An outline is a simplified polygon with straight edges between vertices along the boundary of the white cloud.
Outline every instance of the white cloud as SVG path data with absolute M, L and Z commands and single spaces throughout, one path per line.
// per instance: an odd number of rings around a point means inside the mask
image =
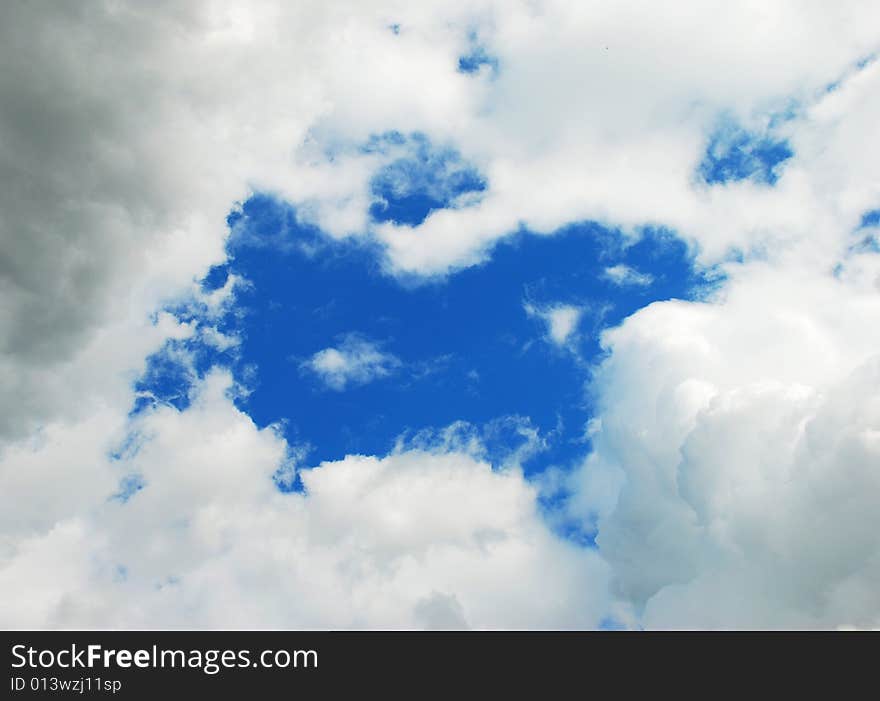
M 572 339 L 584 310 L 580 307 L 568 304 L 561 304 L 539 307 L 527 302 L 524 307 L 528 315 L 538 317 L 546 324 L 548 340 L 559 346 L 564 346 Z
M 382 352 L 377 344 L 353 335 L 348 335 L 338 347 L 331 347 L 318 351 L 310 358 L 302 363 L 301 367 L 315 374 L 331 389 L 342 391 L 350 384 L 362 385 L 388 376 L 401 365 L 400 360 L 392 354 Z
M 645 286 L 649 285 L 653 282 L 653 278 L 650 274 L 642 273 L 631 267 L 624 264 L 617 264 L 617 265 L 606 267 L 604 273 L 605 277 L 618 285 L 626 285 Z
M 336 236 L 368 230 L 369 179 L 388 157 L 356 148 L 373 133 L 422 131 L 438 144 L 454 146 L 488 178 L 489 190 L 476 206 L 435 212 L 417 229 L 389 224 L 375 228 L 395 270 L 429 273 L 477 261 L 494 240 L 523 226 L 545 233 L 573 220 L 590 219 L 626 227 L 659 222 L 697 241 L 704 260 L 718 259 L 731 245 L 747 249 L 799 241 L 820 258 L 836 246 L 846 225 L 877 199 L 873 146 L 877 65 L 852 75 L 853 62 L 875 49 L 878 6 L 864 2 L 807 5 L 786 1 L 749 6 L 700 1 L 669 7 L 599 3 L 385 3 L 235 3 L 213 0 L 175 8 L 124 2 L 87 8 L 20 5 L 7 9 L 1 32 L 3 110 L 0 119 L 4 181 L 0 250 L 6 263 L 0 275 L 0 381 L 9 404 L 0 414 L 0 434 L 19 438 L 48 419 L 81 417 L 93 406 L 66 382 L 71 375 L 86 378 L 95 398 L 113 393 L 138 364 L 137 354 L 115 357 L 97 373 L 83 351 L 107 328 L 126 328 L 126 338 L 136 338 L 150 312 L 223 257 L 224 217 L 234 202 L 258 187 L 285 197 Z M 746 182 L 707 190 L 693 183 L 693 170 L 717 114 L 730 112 L 749 125 L 765 124 L 768 110 L 786 105 L 790 97 L 812 105 L 804 117 L 783 128 L 798 153 L 772 191 Z M 497 77 L 466 75 L 455 70 L 474 30 L 500 65 Z M 849 74 L 841 89 L 816 102 L 824 84 Z
M 674 9 L 641 3 L 624 6 L 601 3 L 546 3 L 537 8 L 525 5 L 496 14 L 489 37 L 489 49 L 500 57 L 499 76 L 482 84 L 481 111 L 471 123 L 456 122 L 455 141 L 483 167 L 491 188 L 476 207 L 435 212 L 419 227 L 384 225 L 378 232 L 389 245 L 393 263 L 404 270 L 442 270 L 481 259 L 494 240 L 523 226 L 547 233 L 571 221 L 589 219 L 629 229 L 644 224 L 664 224 L 699 243 L 702 260 L 715 262 L 733 245 L 746 249 L 780 239 L 806 239 L 810 224 L 854 216 L 871 186 L 847 176 L 845 168 L 815 169 L 808 159 L 839 156 L 803 148 L 802 137 L 815 129 L 811 112 L 780 129 L 783 136 L 791 136 L 798 156 L 785 169 L 778 192 L 747 181 L 709 189 L 697 184 L 693 173 L 720 113 L 733 114 L 749 127 L 764 128 L 772 110 L 784 110 L 792 99 L 809 107 L 823 94 L 825 85 L 849 73 L 851 65 L 876 48 L 877 33 L 858 24 L 877 20 L 869 2 L 834 7 L 783 2 L 735 7 L 721 3 L 679 3 Z M 773 36 L 787 46 L 784 59 L 768 55 Z M 825 35 L 827 26 L 835 26 L 846 38 L 840 43 Z M 846 131 L 868 139 L 868 122 Z M 852 200 L 836 197 L 841 188 L 852 189 Z
M 567 628 L 596 626 L 608 610 L 607 568 L 596 554 L 555 537 L 539 516 L 535 492 L 516 467 L 497 471 L 467 453 L 407 449 L 384 457 L 351 456 L 301 472 L 306 493 L 281 494 L 270 477 L 285 460 L 286 446 L 271 430 L 260 431 L 226 397 L 230 379 L 222 373 L 207 376 L 186 412 L 164 407 L 142 416 L 135 426 L 142 438 L 137 451 L 121 461 L 109 462 L 100 441 L 83 426 L 71 427 L 70 434 L 83 437 L 75 456 L 93 467 L 91 475 L 75 471 L 91 488 L 77 491 L 79 503 L 38 497 L 45 489 L 38 475 L 54 474 L 60 463 L 52 453 L 13 456 L 11 467 L 18 475 L 30 459 L 31 487 L 2 492 L 2 514 L 19 534 L 5 541 L 0 556 L 0 595 L 17 606 L 3 608 L 0 622 L 5 628 L 30 627 L 376 627 Z M 117 478 L 136 470 L 146 486 L 127 502 L 107 501 Z M 39 513 L 26 505 L 43 504 Z
M 651 305 L 605 336 L 610 355 L 595 380 L 602 428 L 591 435 L 596 449 L 578 478 L 572 513 L 599 515 L 600 543 L 622 595 L 642 607 L 647 625 L 877 625 L 877 418 L 878 268 L 874 256 L 846 256 L 861 213 L 880 204 L 880 142 L 874 137 L 880 105 L 880 65 L 852 66 L 876 48 L 879 5 L 869 2 L 805 3 L 781 0 L 773 3 L 335 3 L 58 4 L 7 3 L 0 27 L 0 172 L 5 186 L 0 193 L 0 583 L 7 626 L 206 625 L 377 625 L 592 626 L 606 607 L 603 565 L 591 554 L 554 540 L 534 512 L 531 489 L 516 472 L 493 473 L 471 456 L 419 452 L 330 463 L 307 475 L 310 497 L 277 494 L 267 477 L 284 458 L 284 444 L 235 411 L 212 378 L 201 402 L 182 414 L 166 408 L 144 419 L 142 452 L 120 462 L 105 457 L 125 433 L 132 381 L 164 339 L 193 332 L 166 315 L 148 320 L 165 300 L 189 294 L 193 279 L 224 258 L 225 214 L 255 188 L 277 193 L 336 237 L 368 231 L 369 179 L 389 157 L 356 148 L 373 133 L 422 131 L 436 143 L 455 147 L 486 176 L 490 189 L 473 206 L 435 212 L 418 228 L 383 224 L 370 233 L 388 246 L 390 269 L 432 274 L 482 260 L 497 238 L 525 227 L 544 234 L 572 221 L 594 220 L 630 231 L 643 224 L 662 224 L 692 241 L 701 262 L 722 260 L 731 248 L 760 254 L 765 262 L 726 267 L 731 277 L 719 298 L 705 303 L 667 302 Z M 777 128 L 796 151 L 773 189 L 746 180 L 707 189 L 692 177 L 713 125 L 722 112 L 758 129 L 791 100 L 801 103 L 801 116 Z M 499 62 L 498 75 L 462 76 L 455 64 L 473 28 Z M 148 485 L 126 505 L 106 501 L 126 469 L 140 472 Z M 331 383 L 356 382 L 343 347 L 317 360 Z M 570 309 L 547 322 L 551 340 L 570 339 L 576 322 Z M 411 528 L 423 511 L 429 516 L 422 531 Z
M 880 355 L 880 260 L 870 254 L 852 257 L 840 276 L 755 263 L 737 270 L 720 298 L 711 302 L 662 302 L 642 310 L 604 336 L 610 355 L 599 370 L 595 384 L 601 424 L 591 437 L 595 449 L 576 480 L 572 513 L 599 515 L 598 537 L 601 553 L 613 568 L 619 592 L 644 610 L 643 624 L 660 627 L 794 627 L 877 626 L 880 622 L 880 534 L 875 506 L 880 496 Z

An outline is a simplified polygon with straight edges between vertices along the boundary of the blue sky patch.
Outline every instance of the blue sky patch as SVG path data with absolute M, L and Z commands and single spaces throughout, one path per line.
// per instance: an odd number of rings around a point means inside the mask
M 476 45 L 471 48 L 468 54 L 459 57 L 458 64 L 458 71 L 462 73 L 469 74 L 478 73 L 483 66 L 487 67 L 490 71 L 492 75 L 496 75 L 499 67 L 499 63 L 497 58 L 489 54 L 483 46 Z
M 876 210 L 871 210 L 864 213 L 861 220 L 860 227 L 861 228 L 880 226 L 880 209 L 874 209 Z
M 709 185 L 738 181 L 750 178 L 768 185 L 774 185 L 778 179 L 782 164 L 795 154 L 786 140 L 774 137 L 771 132 L 757 133 L 747 130 L 733 120 L 724 119 L 710 137 L 704 157 L 698 166 L 697 171 L 700 178 Z
M 466 74 L 477 74 L 487 69 L 492 78 L 497 75 L 499 68 L 499 61 L 497 57 L 489 53 L 489 52 L 476 31 L 471 31 L 468 35 L 468 41 L 469 47 L 468 52 L 459 57 L 458 62 L 458 72 Z
M 115 500 L 124 503 L 130 499 L 138 492 L 144 488 L 145 484 L 142 476 L 137 474 L 132 474 L 124 477 L 120 482 L 119 487 L 117 492 L 111 496 L 111 500 Z
M 211 270 L 202 283 L 206 290 L 221 288 L 231 273 L 250 281 L 237 289 L 235 305 L 214 322 L 218 331 L 241 337 L 237 353 L 224 353 L 202 342 L 198 334 L 184 341 L 171 341 L 151 359 L 136 388 L 144 405 L 162 402 L 185 409 L 192 382 L 216 362 L 228 367 L 249 390 L 234 400 L 260 427 L 276 423 L 291 445 L 307 449 L 307 465 L 352 454 L 386 454 L 398 439 L 416 446 L 454 424 L 487 445 L 487 459 L 499 465 L 516 452 L 529 475 L 552 465 L 567 468 L 589 450 L 584 428 L 592 412 L 585 388 L 590 365 L 600 357 L 598 333 L 655 300 L 690 296 L 706 284 L 706 278 L 693 270 L 686 246 L 669 232 L 649 229 L 638 242 L 625 246 L 619 233 L 588 223 L 569 226 L 552 237 L 521 232 L 499 243 L 487 263 L 460 271 L 444 279 L 404 285 L 385 272 L 381 249 L 360 239 L 333 240 L 297 219 L 294 207 L 258 194 L 230 215 L 229 262 Z M 563 319 L 562 333 L 554 333 L 553 312 L 561 308 L 577 310 Z M 292 471 L 281 475 L 279 487 L 294 488 Z M 187 321 L 198 314 L 185 304 L 178 311 Z M 635 279 L 608 272 L 630 270 Z
M 862 215 L 859 227 L 856 229 L 855 234 L 858 238 L 849 248 L 849 253 L 875 253 L 880 252 L 880 238 L 878 238 L 876 228 L 880 227 L 880 209 L 875 209 L 866 212 Z
M 365 146 L 365 150 L 385 150 L 396 146 L 404 153 L 378 171 L 372 179 L 370 186 L 374 201 L 370 209 L 371 219 L 376 222 L 390 222 L 415 226 L 421 223 L 434 210 L 456 206 L 463 197 L 477 195 L 487 189 L 487 182 L 475 167 L 464 160 L 458 152 L 452 149 L 436 147 L 426 136 L 418 133 L 405 137 L 396 132 L 391 132 L 381 138 L 374 139 Z
M 135 402 L 130 414 L 134 416 L 150 408 L 162 405 L 171 406 L 180 411 L 190 406 L 190 392 L 195 382 L 205 376 L 206 372 L 217 365 L 230 365 L 237 351 L 234 347 L 223 348 L 207 341 L 203 332 L 207 331 L 210 339 L 214 338 L 212 322 L 199 312 L 204 310 L 192 305 L 178 305 L 167 310 L 175 314 L 180 321 L 193 324 L 195 328 L 193 335 L 186 339 L 168 339 L 159 351 L 148 356 L 145 371 L 135 384 Z M 229 271 L 214 268 L 203 283 L 205 290 L 217 289 L 209 286 L 222 278 L 217 287 L 222 287 Z

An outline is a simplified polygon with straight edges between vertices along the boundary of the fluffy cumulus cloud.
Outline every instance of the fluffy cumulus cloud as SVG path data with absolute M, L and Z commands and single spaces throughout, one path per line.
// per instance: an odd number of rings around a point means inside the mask
M 574 510 L 592 509 L 598 516 L 598 543 L 615 574 L 617 592 L 643 609 L 644 625 L 662 627 L 784 627 L 877 626 L 880 622 L 880 601 L 877 596 L 880 550 L 876 504 L 880 494 L 880 407 L 877 400 L 880 387 L 880 286 L 877 260 L 853 260 L 843 276 L 783 272 L 765 264 L 741 272 L 727 287 L 722 298 L 709 303 L 665 302 L 643 309 L 604 337 L 611 354 L 595 379 L 601 400 L 593 452 L 576 478 Z
M 880 626 L 880 405 L 880 280 L 875 213 L 880 207 L 880 143 L 874 136 L 880 108 L 880 6 L 870 2 L 639 3 L 581 2 L 253 2 L 5 4 L 0 13 L 0 386 L 0 601 L 0 624 L 12 626 L 592 627 L 609 618 L 645 627 Z M 593 535 L 597 547 L 583 547 L 554 529 L 536 485 L 513 460 L 493 470 L 475 448 L 423 446 L 302 466 L 302 454 L 270 428 L 259 429 L 237 402 L 248 391 L 219 370 L 194 372 L 190 404 L 131 412 L 148 357 L 172 342 L 197 341 L 231 353 L 237 341 L 217 326 L 210 310 L 235 303 L 236 284 L 259 286 L 259 280 L 233 281 L 212 296 L 195 282 L 226 258 L 227 214 L 255 191 L 292 203 L 299 219 L 336 239 L 354 238 L 378 249 L 377 272 L 405 285 L 436 284 L 474 264 L 491 265 L 493 245 L 513 234 L 550 235 L 574 222 L 597 221 L 629 245 L 649 226 L 686 240 L 698 266 L 717 266 L 717 285 L 698 299 L 653 302 L 602 335 L 601 363 L 570 381 L 588 384 L 590 454 L 563 481 L 565 518 Z M 391 377 L 401 361 L 382 348 L 355 336 L 324 340 L 299 368 L 337 390 Z M 583 305 L 532 308 L 558 346 L 576 344 Z M 614 265 L 601 263 L 621 294 L 635 295 L 663 282 L 663 271 Z M 195 298 L 203 321 L 165 311 Z M 278 475 L 296 475 L 296 490 L 278 489 Z
M 607 566 L 594 551 L 584 550 L 552 534 L 537 512 L 535 490 L 515 467 L 498 472 L 469 452 L 419 449 L 397 451 L 383 458 L 352 456 L 302 472 L 304 492 L 281 493 L 271 477 L 291 460 L 287 445 L 270 429 L 258 430 L 247 416 L 236 410 L 226 396 L 230 381 L 226 373 L 212 373 L 199 386 L 189 409 L 181 413 L 169 406 L 149 411 L 132 427 L 125 453 L 109 459 L 103 441 L 88 440 L 82 426 L 78 445 L 68 434 L 48 438 L 78 448 L 80 478 L 87 477 L 90 490 L 74 490 L 62 499 L 42 495 L 46 475 L 55 473 L 62 461 L 51 445 L 37 455 L 28 448 L 7 457 L 16 474 L 24 475 L 13 494 L 3 489 L 4 532 L 15 538 L 14 549 L 6 548 L 0 573 L 0 593 L 17 606 L 3 609 L 3 625 L 29 627 L 154 626 L 311 627 L 553 627 L 597 626 L 607 611 Z M 142 489 L 119 492 L 118 483 L 131 484 L 134 475 Z

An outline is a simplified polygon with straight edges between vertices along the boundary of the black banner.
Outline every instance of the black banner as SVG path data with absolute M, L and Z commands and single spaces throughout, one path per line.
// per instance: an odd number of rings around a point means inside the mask
M 258 694 L 258 698 L 311 692 L 326 694 L 356 691 L 414 697 L 441 692 L 467 696 L 477 693 L 581 694 L 648 692 L 702 694 L 788 692 L 800 686 L 837 695 L 873 689 L 880 639 L 873 633 L 734 633 L 550 632 L 10 632 L 2 633 L 6 674 L 1 697 L 13 699 L 74 697 L 134 699 L 193 694 L 222 694 L 222 698 Z

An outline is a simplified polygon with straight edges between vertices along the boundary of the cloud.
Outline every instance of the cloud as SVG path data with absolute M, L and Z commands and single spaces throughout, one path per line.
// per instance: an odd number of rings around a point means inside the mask
M 644 612 L 642 622 L 648 627 L 795 627 L 878 626 L 880 606 L 875 584 L 880 574 L 880 540 L 875 505 L 880 496 L 880 407 L 876 400 L 880 386 L 880 294 L 880 262 L 874 254 L 850 256 L 841 275 L 752 263 L 737 270 L 719 298 L 706 302 L 663 301 L 642 309 L 603 338 L 610 355 L 595 376 L 599 428 L 590 435 L 595 450 L 575 479 L 572 512 L 597 516 L 597 544 L 614 571 L 617 591 Z
M 0 174 L 11 185 L 0 194 L 0 383 L 0 439 L 20 439 L 50 420 L 78 420 L 103 402 L 114 400 L 143 360 L 151 313 L 182 293 L 224 256 L 225 216 L 256 189 L 282 193 L 297 202 L 312 203 L 331 232 L 364 233 L 368 219 L 370 181 L 382 158 L 361 153 L 362 158 L 333 163 L 323 155 L 333 142 L 359 143 L 392 127 L 409 134 L 449 120 L 468 100 L 466 78 L 457 73 L 454 59 L 463 44 L 435 8 L 405 12 L 407 8 L 347 5 L 348 30 L 339 29 L 340 10 L 318 3 L 261 2 L 245 8 L 234 2 L 203 0 L 178 9 L 165 4 L 147 9 L 135 2 L 47 7 L 19 4 L 5 8 L 0 30 L 0 57 L 5 68 L 0 79 Z M 395 37 L 387 28 L 390 15 L 399 15 L 412 30 Z M 94 347 L 117 346 L 96 363 Z
M 575 333 L 583 312 L 583 308 L 568 304 L 560 304 L 543 307 L 537 307 L 527 302 L 524 307 L 528 315 L 540 318 L 546 324 L 548 340 L 558 346 L 563 347 L 570 341 Z
M 835 155 L 800 149 L 801 135 L 812 130 L 813 106 L 828 100 L 827 84 L 853 81 L 852 67 L 876 49 L 876 33 L 856 25 L 875 12 L 862 2 L 834 12 L 781 2 L 768 12 L 716 3 L 681 3 L 674 11 L 644 4 L 610 8 L 606 3 L 548 3 L 537 13 L 524 4 L 493 16 L 492 31 L 480 36 L 500 66 L 496 77 L 477 83 L 485 110 L 474 120 L 451 124 L 459 150 L 485 173 L 489 187 L 476 207 L 435 211 L 418 227 L 386 224 L 377 228 L 395 267 L 408 271 L 444 271 L 483 260 L 497 239 L 521 228 L 549 234 L 571 221 L 592 220 L 612 224 L 636 235 L 640 226 L 661 222 L 697 244 L 701 261 L 713 264 L 734 248 L 746 249 L 785 236 L 805 237 L 803 223 L 832 211 L 846 218 L 863 206 L 870 187 L 841 175 L 844 170 L 815 170 L 811 160 Z M 755 139 L 725 145 L 718 157 L 737 172 L 763 173 L 763 163 L 780 157 L 772 145 L 785 143 L 785 168 L 768 170 L 762 177 L 707 185 L 696 174 L 725 114 Z M 766 53 L 771 37 L 783 41 L 787 54 L 780 62 Z M 830 195 L 841 187 L 853 189 L 852 209 Z M 796 104 L 796 119 L 769 128 L 770 121 Z M 847 36 L 841 43 L 822 36 L 828 22 Z M 823 190 L 818 181 L 833 178 L 832 190 Z M 786 194 L 766 192 L 771 180 Z M 858 131 L 867 139 L 867 122 Z
M 199 384 L 191 406 L 184 413 L 165 406 L 143 413 L 132 426 L 142 438 L 137 450 L 118 461 L 105 457 L 100 439 L 80 425 L 57 437 L 69 448 L 68 461 L 90 465 L 91 473 L 69 470 L 72 485 L 88 480 L 88 487 L 55 499 L 60 490 L 44 490 L 42 481 L 58 467 L 57 455 L 24 451 L 8 457 L 15 475 L 27 476 L 27 482 L 0 494 L 5 536 L 0 571 L 0 594 L 17 605 L 3 608 L 0 622 L 5 628 L 38 627 L 358 628 L 363 627 L 578 628 L 596 626 L 608 610 L 607 568 L 594 551 L 582 549 L 553 535 L 539 516 L 535 490 L 515 467 L 497 471 L 466 452 L 407 449 L 384 457 L 351 456 L 301 472 L 305 493 L 280 493 L 271 476 L 286 461 L 287 445 L 270 429 L 260 431 L 228 398 L 229 376 L 213 372 Z M 112 481 L 136 470 L 144 486 L 124 502 L 106 499 L 117 487 Z
M 401 366 L 401 361 L 394 355 L 382 352 L 377 344 L 349 334 L 338 347 L 330 347 L 319 351 L 301 364 L 302 368 L 318 376 L 328 387 L 337 391 L 342 391 L 349 385 L 362 385 L 388 376 Z
M 605 268 L 605 277 L 615 284 L 620 285 L 626 285 L 645 286 L 650 285 L 653 281 L 653 276 L 646 273 L 641 273 L 635 269 L 624 264 L 619 264 Z
M 591 219 L 628 229 L 659 221 L 697 242 L 703 260 L 719 260 L 734 246 L 742 250 L 798 239 L 817 250 L 840 237 L 840 223 L 875 205 L 870 176 L 876 65 L 852 68 L 875 48 L 876 7 L 870 3 L 838 3 L 832 8 L 780 2 L 771 9 L 698 2 L 667 8 L 546 2 L 541 9 L 503 3 L 345 4 L 345 31 L 338 27 L 340 12 L 320 3 L 259 3 L 252 6 L 208 1 L 146 10 L 137 3 L 51 8 L 21 3 L 7 10 L 0 40 L 3 60 L 1 130 L 3 181 L 16 183 L 2 194 L 0 297 L 0 381 L 4 398 L 0 435 L 19 438 L 52 418 L 75 418 L 118 391 L 120 379 L 138 368 L 140 347 L 96 365 L 86 351 L 113 328 L 132 341 L 145 332 L 149 315 L 223 258 L 224 218 L 232 206 L 258 188 L 283 196 L 332 236 L 371 234 L 387 246 L 389 269 L 423 276 L 482 261 L 494 240 L 523 228 L 549 233 L 571 221 Z M 370 221 L 374 179 L 395 161 L 395 154 L 363 148 L 375 134 L 419 134 L 458 153 L 484 177 L 487 188 L 472 206 L 434 208 L 419 226 Z M 793 101 L 801 103 L 800 117 L 779 129 L 795 153 L 773 189 L 745 180 L 705 190 L 692 178 L 721 113 L 732 115 L 747 132 L 763 133 L 768 116 Z M 459 60 L 473 49 L 474 37 L 499 68 L 491 75 L 460 73 Z M 89 399 L 67 381 L 72 375 L 83 379 Z
M 862 59 L 876 50 L 879 6 L 870 2 L 740 4 L 476 3 L 211 3 L 9 4 L 0 23 L 0 174 L 7 185 L 0 192 L 0 579 L 6 627 L 104 626 L 593 626 L 609 608 L 607 577 L 648 627 L 878 625 L 877 430 L 878 267 L 872 250 L 853 250 L 861 217 L 878 208 L 880 64 Z M 427 277 L 485 261 L 499 238 L 522 230 L 549 235 L 573 221 L 595 220 L 635 237 L 643 225 L 662 226 L 690 242 L 700 264 L 720 264 L 728 278 L 717 297 L 701 302 L 669 301 L 650 305 L 604 336 L 607 354 L 591 388 L 597 411 L 592 453 L 570 484 L 569 510 L 596 531 L 601 555 L 556 539 L 535 511 L 533 489 L 517 471 L 496 472 L 469 454 L 412 450 L 386 456 L 351 456 L 302 474 L 307 494 L 279 494 L 270 478 L 289 458 L 287 445 L 234 408 L 222 374 L 196 380 L 188 408 L 156 407 L 137 419 L 130 450 L 113 458 L 132 431 L 127 417 L 147 356 L 194 329 L 157 309 L 192 292 L 193 282 L 224 257 L 227 213 L 256 189 L 276 194 L 333 237 L 362 236 L 386 246 L 386 272 Z M 446 175 L 479 174 L 479 196 L 459 207 L 455 186 L 399 176 L 399 154 L 364 147 L 388 131 L 418 135 L 459 155 Z M 341 387 L 392 369 L 386 360 L 358 365 L 344 345 L 319 351 L 318 374 Z M 433 192 L 424 219 L 373 221 L 377 184 L 395 194 Z M 576 321 L 570 308 L 544 320 L 555 343 L 570 341 Z M 492 68 L 462 74 L 460 61 L 478 47 Z M 720 114 L 738 124 L 734 138 L 712 146 Z M 144 486 L 126 501 L 110 498 L 136 476 Z M 707 153 L 717 161 L 699 177 Z M 791 119 L 773 121 L 794 104 Z

